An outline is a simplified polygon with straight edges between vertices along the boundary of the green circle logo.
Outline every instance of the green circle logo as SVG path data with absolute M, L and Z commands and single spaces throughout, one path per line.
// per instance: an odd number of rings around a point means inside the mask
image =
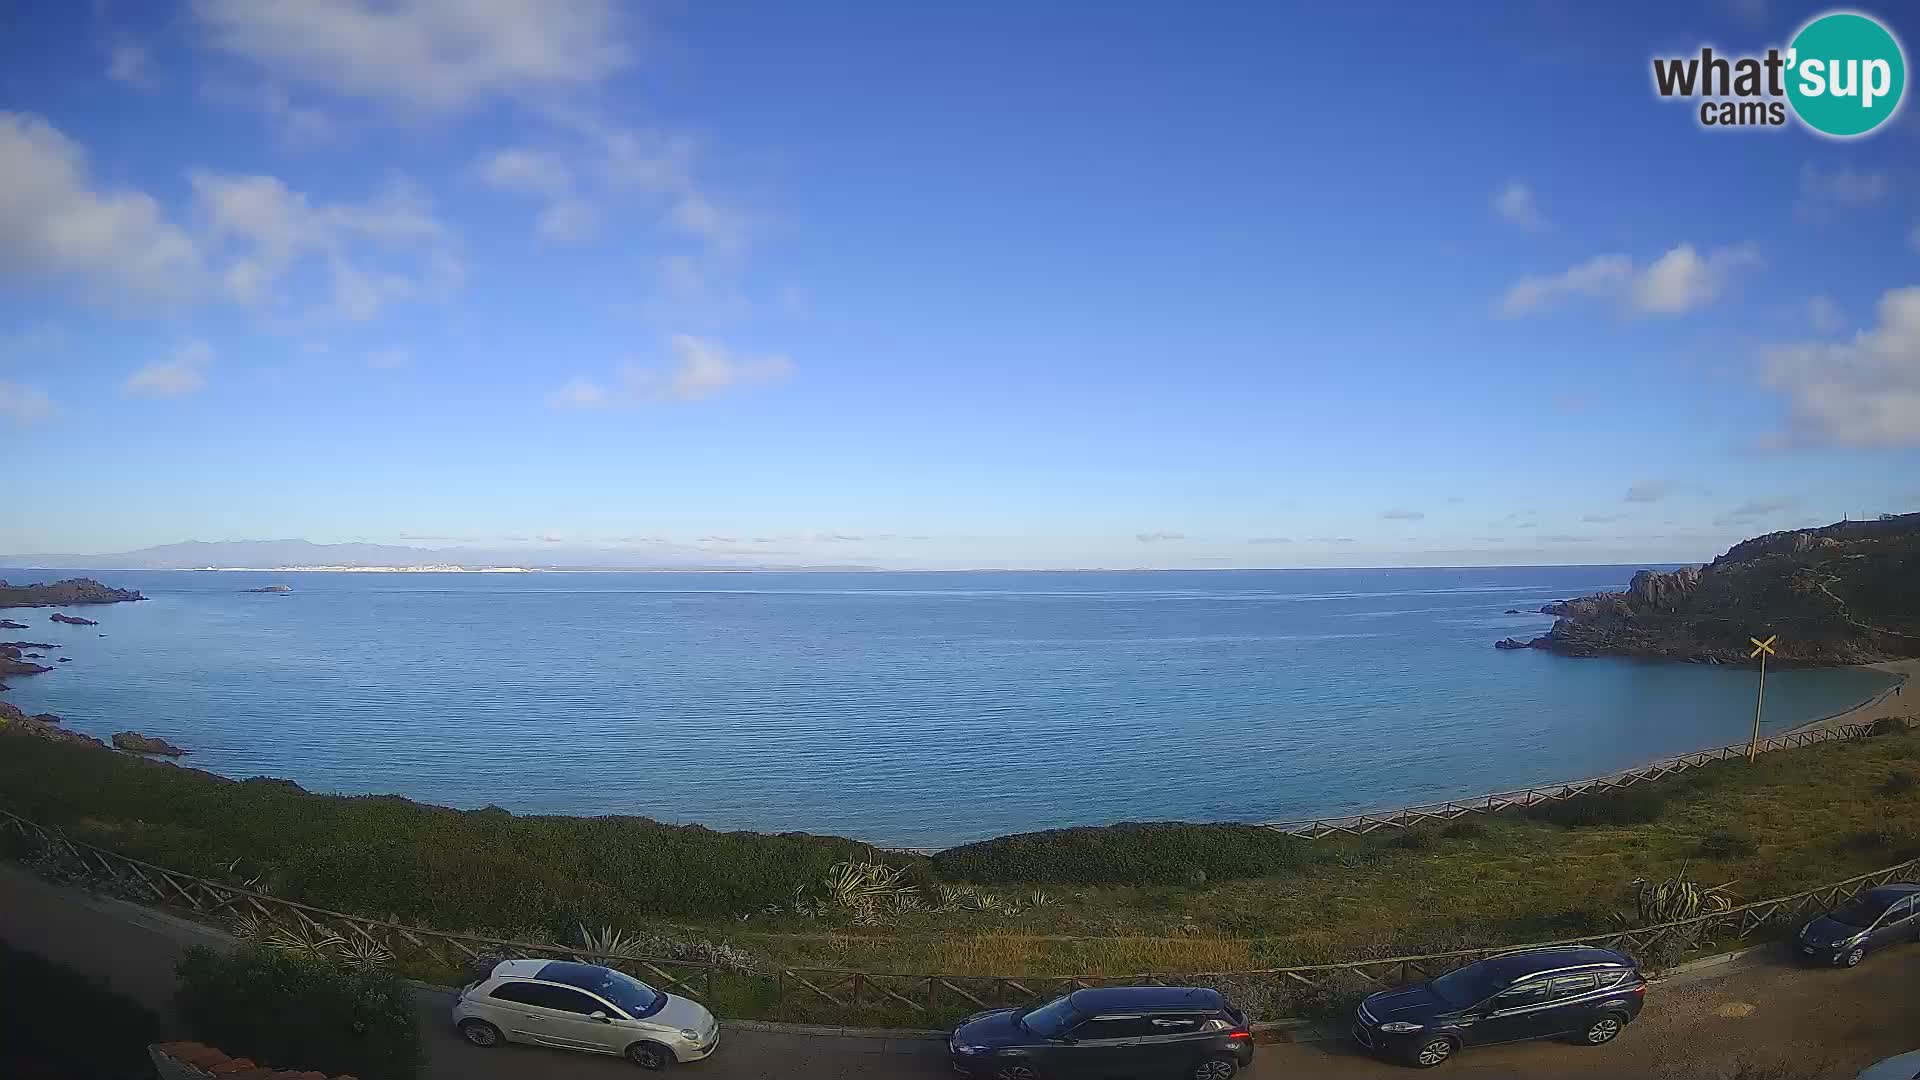
M 1790 44 L 1787 94 L 1795 112 L 1810 128 L 1830 136 L 1846 138 L 1867 134 L 1891 118 L 1899 108 L 1905 86 L 1905 59 L 1900 44 L 1886 28 L 1868 16 L 1850 12 L 1836 12 L 1818 17 L 1801 29 Z

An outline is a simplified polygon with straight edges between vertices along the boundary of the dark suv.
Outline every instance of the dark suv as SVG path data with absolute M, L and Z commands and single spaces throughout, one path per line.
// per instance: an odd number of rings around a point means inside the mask
M 1801 955 L 1820 962 L 1851 967 L 1857 965 L 1869 950 L 1897 943 L 1920 940 L 1920 883 L 1894 882 L 1862 893 L 1850 902 L 1807 923 L 1797 936 Z
M 1647 985 L 1631 959 L 1611 951 L 1587 947 L 1554 947 L 1502 954 L 1417 985 L 1371 995 L 1359 1007 L 1352 1035 L 1363 1047 L 1425 1069 L 1443 1064 L 1464 1046 L 1566 1036 L 1588 1046 L 1610 1043 L 1641 1010 Z
M 1002 1080 L 1053 1080 L 1067 1077 L 1226 1080 L 1251 1063 L 1254 1051 L 1247 1016 L 1210 988 L 1146 987 L 1084 988 L 1036 1008 L 995 1010 L 970 1016 L 957 1027 L 948 1046 L 954 1070 L 964 1075 Z

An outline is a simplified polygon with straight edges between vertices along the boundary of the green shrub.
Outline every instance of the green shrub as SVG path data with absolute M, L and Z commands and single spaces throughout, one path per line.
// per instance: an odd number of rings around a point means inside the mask
M 1907 794 L 1920 785 L 1920 779 L 1912 770 L 1893 770 L 1881 784 L 1879 789 L 1882 794 L 1889 797 L 1896 797 Z
M 161 1021 L 142 1006 L 35 954 L 0 944 L 0 1077 L 133 1077 L 153 1075 L 145 1047 L 163 1037 Z
M 1410 830 L 1403 830 L 1387 842 L 1387 846 L 1398 849 L 1413 851 L 1424 851 L 1433 847 L 1434 841 L 1432 834 L 1424 830 Z
M 1128 823 L 1102 828 L 1075 828 L 1013 835 L 947 849 L 932 856 L 933 868 L 945 879 L 990 883 L 1004 882 L 1121 885 L 1188 884 L 1198 870 L 1211 882 L 1262 877 L 1299 869 L 1320 859 L 1311 841 L 1251 825 L 1163 823 L 1151 824 Z
M 1883 851 L 1893 847 L 1901 841 L 1902 837 L 1897 831 L 1888 827 L 1883 826 L 1854 830 L 1843 837 L 1843 846 L 1860 851 Z
M 0 759 L 0 789 L 13 811 L 43 824 L 64 826 L 79 840 L 98 822 L 113 826 L 102 846 L 161 865 L 223 881 L 230 862 L 241 857 L 272 894 L 339 911 L 396 914 L 404 921 L 447 929 L 511 926 L 548 928 L 557 937 L 579 925 L 625 924 L 637 910 L 658 917 L 708 918 L 752 912 L 791 900 L 796 885 L 818 883 L 836 862 L 875 859 L 872 847 L 851 840 L 794 833 L 773 835 L 669 825 L 637 817 L 529 817 L 494 810 L 459 811 L 392 797 L 341 797 L 310 794 L 286 785 L 236 782 L 191 769 L 157 765 L 127 755 L 27 738 L 8 738 Z M 919 857 L 887 855 L 889 863 L 917 862 Z
M 386 972 L 353 971 L 271 950 L 243 948 L 226 955 L 194 947 L 178 966 L 182 983 L 175 1000 L 193 1039 L 276 1068 L 352 1075 L 368 1080 L 409 1080 L 418 1073 L 421 1048 L 410 990 L 398 977 Z
M 1449 839 L 1477 839 L 1485 836 L 1488 830 L 1485 822 L 1476 816 L 1465 816 L 1454 820 L 1441 829 L 1440 836 Z
M 1382 989 L 1380 985 L 1354 972 L 1342 970 L 1329 973 L 1327 977 L 1310 988 L 1302 988 L 1293 993 L 1291 1003 L 1297 1015 L 1332 1023 L 1345 1024 L 1351 1023 L 1356 1009 L 1367 996 Z
M 1525 816 L 1569 828 L 1647 824 L 1658 819 L 1665 809 L 1665 795 L 1652 787 L 1637 785 L 1604 792 L 1583 793 L 1567 799 L 1540 803 L 1526 809 Z
M 1748 835 L 1729 829 L 1717 829 L 1702 838 L 1699 845 L 1699 854 L 1704 857 L 1717 859 L 1734 858 L 1743 858 L 1751 855 L 1757 851 L 1757 845 Z

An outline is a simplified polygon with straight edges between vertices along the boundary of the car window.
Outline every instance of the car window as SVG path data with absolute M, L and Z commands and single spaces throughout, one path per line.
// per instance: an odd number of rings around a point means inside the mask
M 1124 1016 L 1120 1017 L 1102 1017 L 1089 1020 L 1073 1029 L 1070 1036 L 1077 1041 L 1107 1040 L 1143 1037 L 1153 1032 L 1147 1017 L 1140 1016 Z
M 1627 978 L 1628 974 L 1627 970 L 1614 970 L 1598 973 L 1598 987 L 1611 987 L 1619 984 Z
M 1495 1010 L 1502 1010 L 1523 1007 L 1548 1001 L 1549 985 L 1546 980 L 1533 980 L 1513 986 L 1494 997 L 1492 1005 Z
M 487 994 L 490 998 L 514 1003 L 531 1005 L 538 1004 L 536 997 L 537 986 L 524 982 L 507 982 L 495 987 Z
M 1020 1016 L 1019 1023 L 1030 1032 L 1042 1038 L 1054 1038 L 1063 1034 L 1081 1019 L 1075 1011 L 1070 996 L 1063 996 L 1046 1005 L 1033 1010 Z
M 1829 913 L 1828 918 L 1844 925 L 1859 927 L 1870 926 L 1884 911 L 1887 905 L 1885 898 L 1876 898 L 1869 893 Z
M 537 997 L 531 1004 L 550 1009 L 583 1015 L 606 1010 L 606 1006 L 585 994 L 573 989 L 550 985 L 533 985 Z
M 1441 976 L 1431 982 L 1428 987 L 1446 1003 L 1457 1008 L 1472 1004 L 1488 997 L 1498 986 L 1491 968 L 1484 964 L 1472 964 Z
M 1548 999 L 1559 1000 L 1596 990 L 1599 984 L 1596 976 L 1592 974 L 1558 977 L 1551 980 L 1548 987 Z
M 1159 1036 L 1183 1035 L 1201 1031 L 1206 1018 L 1194 1015 L 1163 1015 L 1147 1017 L 1148 1036 Z

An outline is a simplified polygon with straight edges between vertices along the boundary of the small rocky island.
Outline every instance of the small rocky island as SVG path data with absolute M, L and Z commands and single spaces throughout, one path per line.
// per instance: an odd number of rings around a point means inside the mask
M 97 621 L 56 612 L 49 619 L 53 622 L 78 626 L 94 626 L 99 625 Z
M 262 594 L 287 594 L 293 591 L 290 585 L 270 585 L 257 588 L 242 590 L 247 593 Z
M 150 737 L 134 731 L 113 733 L 112 744 L 117 749 L 134 753 L 173 757 L 184 755 L 187 751 L 157 737 Z
M 1548 633 L 1525 641 L 1511 637 L 1494 643 L 1500 649 L 1543 649 L 1571 656 L 1623 655 L 1713 664 L 1749 664 L 1750 636 L 1780 635 L 1773 664 L 1830 665 L 1865 663 L 1920 656 L 1920 512 L 1774 533 L 1741 542 L 1707 565 L 1662 572 L 1643 570 L 1634 574 L 1626 589 L 1548 603 L 1540 611 L 1558 617 Z
M 0 579 L 0 608 L 37 607 L 62 607 L 135 601 L 147 599 L 138 591 L 113 588 L 89 578 L 75 578 L 46 583 L 14 585 Z

